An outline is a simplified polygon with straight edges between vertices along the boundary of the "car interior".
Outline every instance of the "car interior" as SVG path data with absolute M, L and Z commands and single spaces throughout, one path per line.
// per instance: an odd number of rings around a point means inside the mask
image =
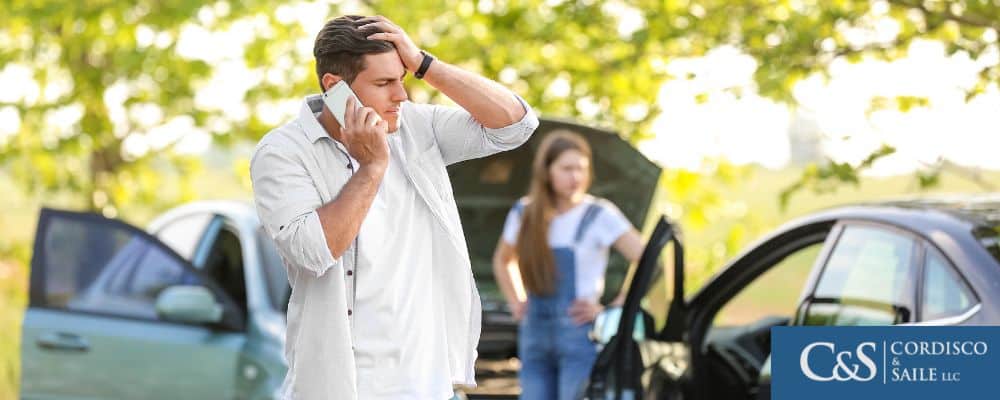
M 642 398 L 671 398 L 675 396 L 703 398 L 758 399 L 761 375 L 767 368 L 771 345 L 770 328 L 792 323 L 797 311 L 796 306 L 822 248 L 830 226 L 824 226 L 810 231 L 797 232 L 794 236 L 777 238 L 774 242 L 743 256 L 729 271 L 712 278 L 695 296 L 687 296 L 683 286 L 684 275 L 683 258 L 674 254 L 674 274 L 663 274 L 660 267 L 652 275 L 648 289 L 631 287 L 645 293 L 642 300 L 643 312 L 652 311 L 655 327 L 646 331 L 647 339 L 637 342 L 642 358 Z M 673 293 L 680 293 L 685 300 L 683 309 L 678 309 Z M 678 352 L 677 345 L 683 346 L 687 351 Z M 699 302 L 691 303 L 696 296 Z
M 761 394 L 760 381 L 771 352 L 771 327 L 793 324 L 797 311 L 797 304 L 821 249 L 823 242 L 818 242 L 788 252 L 778 262 L 761 264 L 747 270 L 757 269 L 757 275 L 742 285 L 732 285 L 731 293 L 719 297 L 728 297 L 712 317 L 702 348 L 704 363 L 700 369 L 702 381 L 713 382 L 712 386 L 703 384 L 704 398 L 755 399 Z
M 247 308 L 246 286 L 243 261 L 239 239 L 236 234 L 223 227 L 218 233 L 203 267 L 204 273 L 216 282 L 233 300 L 239 306 L 240 312 L 246 316 Z

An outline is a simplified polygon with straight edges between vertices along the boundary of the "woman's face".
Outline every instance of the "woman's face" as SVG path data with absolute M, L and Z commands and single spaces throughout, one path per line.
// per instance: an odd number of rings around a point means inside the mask
M 549 180 L 553 190 L 557 196 L 561 198 L 570 199 L 585 192 L 590 179 L 589 175 L 590 161 L 581 151 L 571 149 L 561 153 L 549 167 Z

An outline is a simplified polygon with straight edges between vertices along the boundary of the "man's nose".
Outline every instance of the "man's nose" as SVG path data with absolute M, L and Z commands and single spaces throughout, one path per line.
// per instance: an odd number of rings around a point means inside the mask
M 391 100 L 398 103 L 407 100 L 408 98 L 407 92 L 402 84 L 399 84 L 395 89 L 392 94 Z

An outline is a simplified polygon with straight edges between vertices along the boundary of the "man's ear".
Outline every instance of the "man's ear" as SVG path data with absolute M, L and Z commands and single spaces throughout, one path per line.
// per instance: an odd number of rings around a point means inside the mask
M 324 92 L 328 90 L 340 81 L 343 80 L 341 76 L 329 73 L 324 73 L 321 79 L 322 84 Z

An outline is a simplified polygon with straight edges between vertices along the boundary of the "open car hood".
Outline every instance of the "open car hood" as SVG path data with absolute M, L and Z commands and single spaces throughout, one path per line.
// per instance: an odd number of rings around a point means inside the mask
M 618 206 L 634 226 L 641 228 L 645 222 L 660 175 L 661 169 L 613 131 L 598 129 L 562 120 L 541 119 L 539 127 L 527 143 L 513 150 L 478 159 L 470 160 L 450 166 L 448 170 L 470 252 L 473 270 L 485 300 L 499 295 L 493 282 L 491 260 L 507 214 L 517 199 L 526 195 L 530 181 L 532 160 L 543 138 L 552 131 L 567 130 L 581 134 L 587 139 L 593 151 L 594 182 L 589 192 L 596 196 L 606 198 Z M 624 275 L 626 264 L 624 259 L 617 254 L 610 260 L 607 287 L 617 290 Z

